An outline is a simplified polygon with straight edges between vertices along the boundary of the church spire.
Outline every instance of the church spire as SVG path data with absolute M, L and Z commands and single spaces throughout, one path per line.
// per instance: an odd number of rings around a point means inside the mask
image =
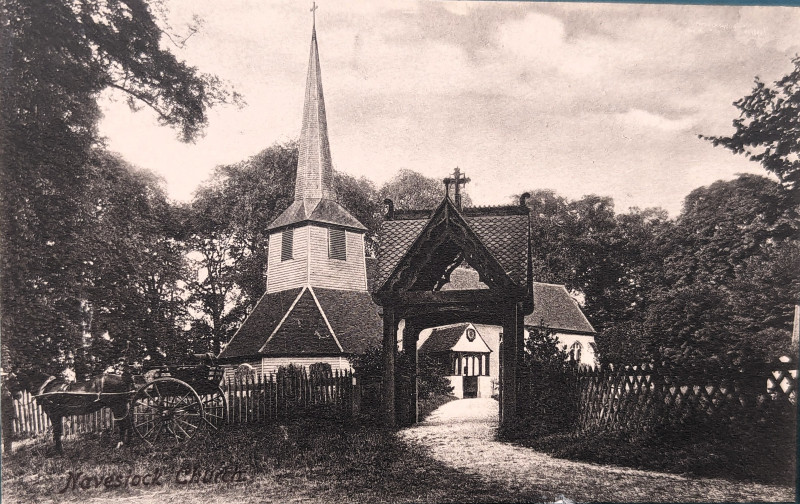
M 315 3 L 311 10 L 314 18 L 308 71 L 299 150 L 295 191 L 295 201 L 314 199 L 334 199 L 333 184 L 333 175 L 326 119 L 315 25 L 315 12 L 317 7 Z

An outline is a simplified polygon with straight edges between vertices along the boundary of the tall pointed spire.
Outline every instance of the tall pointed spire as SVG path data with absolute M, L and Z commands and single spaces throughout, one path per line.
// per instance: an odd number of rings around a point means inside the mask
M 315 25 L 315 16 L 316 4 L 311 8 L 314 16 L 311 45 L 301 132 L 295 190 L 295 201 L 314 199 L 334 199 L 332 164 L 329 144 L 324 100 Z

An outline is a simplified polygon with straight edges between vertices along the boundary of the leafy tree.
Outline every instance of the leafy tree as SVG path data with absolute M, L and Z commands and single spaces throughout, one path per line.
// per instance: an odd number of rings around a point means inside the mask
M 788 74 L 769 86 L 756 77 L 754 88 L 750 94 L 733 103 L 740 112 L 740 117 L 732 121 L 736 131 L 730 136 L 700 136 L 700 138 L 712 141 L 714 145 L 721 145 L 737 154 L 744 154 L 750 159 L 759 163 L 768 171 L 776 175 L 785 189 L 789 192 L 795 204 L 800 200 L 800 115 L 798 109 L 800 102 L 800 55 L 792 59 L 794 69 Z
M 67 1 L 31 2 L 20 0 L 5 0 L 0 15 L 3 67 L 0 77 L 0 149 L 3 153 L 0 171 L 0 220 L 2 327 L 14 365 L 36 367 L 53 373 L 63 369 L 65 359 L 83 349 L 84 330 L 88 321 L 87 296 L 95 280 L 91 236 L 98 224 L 93 188 L 99 168 L 94 156 L 101 144 L 96 125 L 100 115 L 97 99 L 101 92 L 112 87 L 125 94 L 133 107 L 147 106 L 156 111 L 162 123 L 177 128 L 182 139 L 191 140 L 205 127 L 207 107 L 236 98 L 215 77 L 204 75 L 176 59 L 162 42 L 166 36 L 145 0 Z
M 665 261 L 665 272 L 667 283 L 678 285 L 690 285 L 698 281 L 717 285 L 728 285 L 735 278 L 738 271 L 748 259 L 759 256 L 774 245 L 797 234 L 796 214 L 785 202 L 787 196 L 778 184 L 764 177 L 755 175 L 741 175 L 732 181 L 718 181 L 709 186 L 696 189 L 686 197 L 682 211 L 671 234 L 665 237 L 671 250 Z

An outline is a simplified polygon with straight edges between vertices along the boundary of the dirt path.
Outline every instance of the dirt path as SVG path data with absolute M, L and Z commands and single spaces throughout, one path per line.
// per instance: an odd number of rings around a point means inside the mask
M 619 502 L 668 501 L 689 502 L 750 501 L 795 502 L 794 488 L 733 482 L 717 479 L 691 478 L 670 474 L 637 470 L 557 459 L 531 449 L 495 441 L 494 434 L 497 422 L 498 402 L 491 399 L 465 399 L 450 402 L 435 411 L 425 422 L 400 432 L 401 438 L 428 447 L 433 457 L 463 471 L 501 482 L 522 493 L 536 493 L 547 496 L 552 503 L 562 498 L 576 501 L 614 501 Z

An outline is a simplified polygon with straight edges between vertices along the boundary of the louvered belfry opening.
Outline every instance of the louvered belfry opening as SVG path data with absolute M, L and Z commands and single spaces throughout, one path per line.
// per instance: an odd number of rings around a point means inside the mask
M 289 228 L 282 232 L 281 249 L 281 261 L 285 261 L 293 259 L 294 230 L 293 228 Z
M 339 260 L 347 260 L 346 243 L 346 230 L 334 228 L 329 228 L 328 232 L 329 244 L 329 258 Z

